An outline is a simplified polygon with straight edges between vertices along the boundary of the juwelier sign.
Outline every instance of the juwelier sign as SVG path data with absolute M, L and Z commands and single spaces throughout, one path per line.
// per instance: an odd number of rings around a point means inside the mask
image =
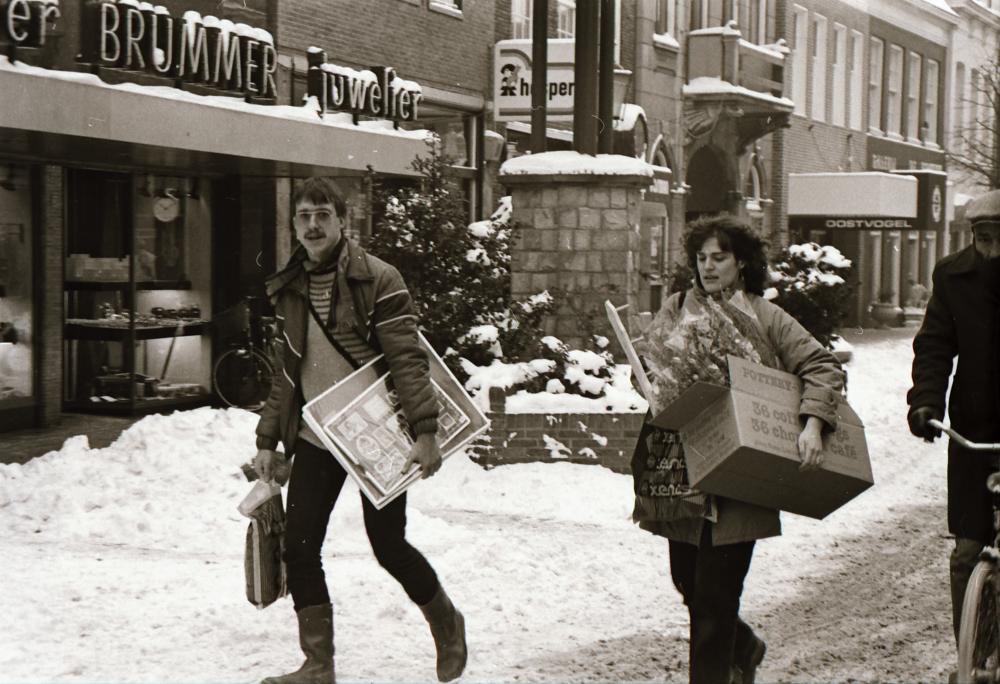
M 531 122 L 531 85 L 533 76 L 536 72 L 533 65 L 531 40 L 504 40 L 496 43 L 494 53 L 494 100 L 495 118 L 499 121 L 518 121 Z M 547 90 L 547 120 L 567 122 L 572 121 L 575 90 L 575 41 L 571 39 L 553 39 L 548 41 Z
M 312 46 L 308 52 L 307 96 L 317 98 L 321 115 L 330 110 L 341 111 L 399 121 L 416 121 L 422 96 L 420 84 L 398 78 L 391 67 L 373 67 L 368 70 L 360 71 L 327 63 L 325 51 Z

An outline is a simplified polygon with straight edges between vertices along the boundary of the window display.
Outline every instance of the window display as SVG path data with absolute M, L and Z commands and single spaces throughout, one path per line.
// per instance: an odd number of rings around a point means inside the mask
M 31 181 L 28 168 L 11 165 L 0 166 L 0 228 L 0 409 L 21 405 L 34 395 L 34 349 L 33 282 L 34 274 Z
M 155 411 L 168 404 L 205 402 L 210 389 L 211 341 L 207 335 L 211 316 L 211 226 L 210 199 L 194 179 L 73 170 L 68 174 L 68 217 L 66 275 L 66 399 L 71 409 L 134 412 Z

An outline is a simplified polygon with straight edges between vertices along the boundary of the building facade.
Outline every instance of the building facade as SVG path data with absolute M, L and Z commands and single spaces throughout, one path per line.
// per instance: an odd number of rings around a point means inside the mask
M 289 205 L 294 179 L 323 174 L 341 179 L 350 193 L 352 230 L 365 229 L 359 180 L 369 173 L 415 180 L 414 158 L 427 151 L 419 110 L 457 151 L 456 171 L 476 198 L 479 171 L 483 65 L 466 61 L 467 70 L 455 66 L 468 51 L 457 37 L 473 26 L 484 56 L 492 29 L 492 6 L 480 16 L 453 3 L 385 0 L 377 13 L 355 3 L 244 1 L 167 0 L 155 8 L 147 3 L 87 0 L 41 3 L 14 0 L 3 4 L 4 20 L 0 27 L 0 298 L 0 431 L 53 424 L 64 410 L 135 414 L 212 403 L 212 368 L 226 341 L 212 323 L 218 314 L 248 296 L 261 295 L 263 279 L 283 263 L 291 247 Z M 298 73 L 310 46 L 326 51 L 331 61 L 353 66 L 347 86 L 369 95 L 320 116 L 315 101 L 302 101 L 307 74 Z M 420 20 L 456 25 L 453 51 L 408 64 L 417 32 L 438 31 Z M 399 52 L 379 51 L 361 37 L 377 35 L 394 9 L 421 14 L 391 18 Z M 363 67 L 400 65 L 400 80 L 376 96 Z M 394 92 L 406 106 L 390 114 L 385 106 Z M 347 19 L 353 29 L 336 33 Z M 418 79 L 430 80 L 423 93 Z

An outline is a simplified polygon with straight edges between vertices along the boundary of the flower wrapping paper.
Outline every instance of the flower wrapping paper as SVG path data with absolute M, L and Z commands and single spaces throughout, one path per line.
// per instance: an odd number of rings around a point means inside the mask
M 695 383 L 701 381 L 726 387 L 730 385 L 727 354 L 761 364 L 761 358 L 718 301 L 709 296 L 702 301 L 690 291 L 680 311 L 672 315 L 663 310 L 655 317 L 643 336 L 635 345 L 637 353 L 643 357 L 653 388 L 653 396 L 649 399 L 654 415 L 663 410 Z M 737 292 L 727 302 L 756 319 L 752 307 L 742 292 Z

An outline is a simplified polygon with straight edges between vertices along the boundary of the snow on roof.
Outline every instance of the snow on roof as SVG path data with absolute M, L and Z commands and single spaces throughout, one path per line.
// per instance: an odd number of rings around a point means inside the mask
M 955 206 L 965 206 L 969 202 L 974 199 L 974 196 L 962 193 L 956 193 L 953 202 Z
M 646 119 L 644 110 L 641 106 L 628 103 L 622 105 L 620 118 L 615 121 L 615 131 L 629 131 L 634 129 L 637 122 L 640 117 Z
M 946 0 L 921 0 L 924 2 L 932 6 L 941 10 L 946 13 L 951 15 L 958 16 L 956 12 L 950 7 Z
M 643 160 L 621 155 L 599 154 L 595 156 L 586 155 L 575 151 L 555 151 L 521 156 L 507 161 L 500 168 L 501 175 L 558 175 L 563 174 L 596 175 L 637 175 L 653 178 L 653 167 Z
M 112 85 L 104 82 L 98 76 L 88 73 L 46 69 L 25 64 L 21 62 L 12 63 L 6 55 L 0 55 L 0 71 L 14 71 L 51 79 L 75 82 L 98 87 L 137 93 L 152 97 L 182 101 L 254 114 L 292 120 L 304 121 L 320 125 L 369 130 L 401 138 L 424 139 L 429 136 L 429 131 L 422 129 L 414 130 L 394 129 L 391 120 L 360 121 L 355 126 L 351 112 L 329 112 L 323 117 L 319 117 L 319 104 L 315 97 L 309 98 L 302 106 L 249 104 L 239 97 L 218 95 L 213 96 L 200 95 L 170 86 L 149 86 L 127 83 Z
M 794 107 L 794 102 L 788 98 L 783 97 L 779 98 L 769 94 L 751 90 L 741 86 L 736 86 L 717 77 L 698 77 L 683 86 L 683 95 L 712 94 L 738 94 L 746 97 L 750 97 L 772 103 L 781 104 L 788 107 Z

